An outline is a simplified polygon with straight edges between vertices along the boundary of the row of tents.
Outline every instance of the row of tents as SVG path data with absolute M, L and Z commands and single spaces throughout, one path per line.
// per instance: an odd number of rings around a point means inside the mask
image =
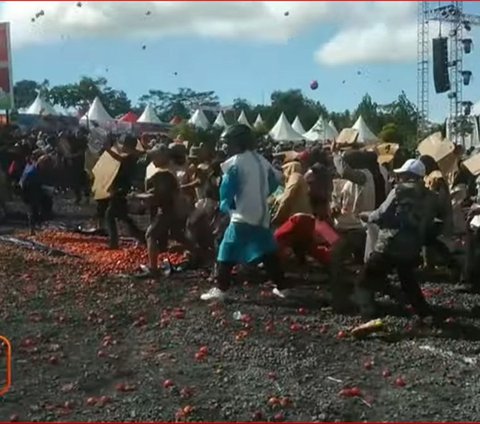
M 321 116 L 307 132 L 298 116 L 290 123 L 283 112 L 276 123 L 269 132 L 270 137 L 277 142 L 298 142 L 302 141 L 319 142 L 335 141 L 339 133 L 332 121 L 328 122 Z M 114 122 L 132 124 L 169 125 L 162 122 L 151 105 L 147 105 L 144 111 L 139 117 L 131 111 L 124 115 L 115 119 L 108 113 L 99 98 L 97 96 L 92 103 L 87 113 L 80 118 L 80 124 L 87 124 L 92 121 L 101 126 L 110 124 Z M 200 129 L 206 130 L 211 127 L 222 128 L 228 127 L 224 114 L 220 110 L 212 125 L 202 109 L 197 109 L 188 121 L 190 125 Z M 56 116 L 60 115 L 49 102 L 39 94 L 33 103 L 25 111 L 25 115 L 48 116 Z M 372 144 L 378 142 L 378 138 L 370 129 L 362 117 L 360 116 L 352 128 L 357 130 L 359 134 L 358 141 L 367 144 Z M 252 126 L 243 110 L 238 117 L 237 122 L 256 129 L 265 128 L 265 122 L 259 113 Z M 169 123 L 173 125 L 178 124 L 182 120 L 176 117 Z
M 269 134 L 272 139 L 277 142 L 298 142 L 302 141 L 319 142 L 326 142 L 335 140 L 338 137 L 339 133 L 332 121 L 327 122 L 322 116 L 316 122 L 307 132 L 304 127 L 298 115 L 291 124 L 283 112 L 280 117 L 270 131 Z M 373 144 L 379 142 L 378 138 L 369 128 L 362 116 L 360 116 L 355 123 L 352 128 L 358 131 L 358 142 L 366 144 Z M 197 110 L 190 119 L 189 123 L 197 128 L 208 129 L 211 125 L 203 111 Z M 246 125 L 252 128 L 265 128 L 263 117 L 259 113 L 253 125 L 248 121 L 246 114 L 242 111 L 236 122 Z M 228 127 L 223 112 L 219 112 L 212 126 L 222 128 Z

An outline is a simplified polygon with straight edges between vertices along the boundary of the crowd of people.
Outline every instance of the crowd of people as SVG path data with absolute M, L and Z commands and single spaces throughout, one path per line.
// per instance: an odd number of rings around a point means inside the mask
M 455 165 L 451 174 L 446 176 L 432 156 L 412 158 L 395 167 L 394 155 L 383 159 L 372 149 L 354 143 L 344 147 L 335 143 L 277 152 L 256 137 L 248 126 L 237 124 L 226 129 L 216 146 L 190 146 L 182 140 L 138 138 L 129 135 L 109 136 L 94 168 L 86 172 L 85 155 L 88 149 L 89 133 L 85 130 L 54 135 L 32 134 L 13 145 L 3 156 L 3 179 L 18 191 L 29 210 L 29 224 L 31 231 L 51 216 L 54 194 L 68 187 L 73 191 L 77 203 L 92 196 L 97 205 L 98 232 L 105 232 L 109 249 L 121 249 L 117 222 L 122 221 L 136 240 L 148 250 L 149 264 L 142 264 L 140 276 L 151 279 L 161 276 L 157 253 L 167 250 L 172 239 L 183 245 L 188 254 L 190 266 L 202 266 L 215 260 L 215 286 L 201 296 L 202 300 L 222 300 L 227 296 L 234 268 L 240 265 L 259 266 L 274 284 L 273 294 L 279 298 L 287 298 L 293 286 L 284 274 L 286 263 L 295 262 L 303 269 L 314 261 L 328 273 L 332 307 L 340 313 L 355 306 L 363 316 L 373 317 L 378 314 L 374 296 L 378 292 L 387 293 L 406 305 L 410 304 L 418 316 L 426 317 L 433 313 L 421 290 L 420 269 L 433 270 L 437 263 L 447 265 L 455 281 L 467 284 L 476 291 L 480 277 L 478 258 L 479 237 L 477 227 L 470 225 L 475 216 L 480 215 L 480 181 L 463 166 L 464 153 L 460 147 L 455 150 Z M 139 228 L 128 212 L 131 202 L 140 202 L 150 214 L 150 224 L 145 232 Z M 388 275 L 397 272 L 401 290 L 388 282 Z M 346 278 L 346 269 L 355 269 L 350 278 Z

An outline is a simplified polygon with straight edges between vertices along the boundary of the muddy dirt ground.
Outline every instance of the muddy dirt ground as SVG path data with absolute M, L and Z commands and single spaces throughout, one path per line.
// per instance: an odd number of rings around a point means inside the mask
M 326 285 L 321 270 L 311 269 L 306 280 L 293 275 L 298 286 L 292 299 L 281 301 L 273 299 L 260 274 L 251 277 L 239 276 L 230 301 L 224 305 L 202 303 L 198 296 L 212 285 L 208 280 L 211 269 L 181 272 L 155 281 L 111 276 L 85 282 L 80 273 L 82 259 L 53 257 L 0 243 L 0 333 L 11 340 L 13 348 L 13 378 L 11 390 L 0 399 L 0 420 L 83 421 L 266 421 L 423 421 L 427 420 L 470 421 L 479 419 L 480 362 L 480 296 L 457 291 L 455 286 L 442 280 L 423 284 L 430 301 L 442 318 L 441 326 L 418 326 L 407 313 L 387 299 L 380 300 L 386 312 L 386 332 L 358 341 L 348 336 L 348 330 L 361 320 L 357 317 L 335 315 L 325 304 Z M 91 208 L 75 208 L 63 205 L 63 220 L 80 220 L 92 213 Z M 339 394 L 345 388 L 354 388 L 359 396 L 345 397 Z M 2 227 L 2 234 L 18 230 L 18 224 Z M 3 351 L 0 363 L 4 367 L 5 355 Z

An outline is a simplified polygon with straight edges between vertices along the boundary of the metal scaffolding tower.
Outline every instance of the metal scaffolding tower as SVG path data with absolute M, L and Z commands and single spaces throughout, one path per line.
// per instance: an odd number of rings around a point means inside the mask
M 428 1 L 419 1 L 418 6 L 417 59 L 417 114 L 417 139 L 420 140 L 425 137 L 428 130 L 429 104 L 429 45 L 430 41 L 429 36 L 429 22 L 427 18 L 429 7 Z
M 420 140 L 428 130 L 429 105 L 428 100 L 430 83 L 429 64 L 430 59 L 429 50 L 429 22 L 436 21 L 441 25 L 445 24 L 449 29 L 448 35 L 449 41 L 449 51 L 448 62 L 451 87 L 448 95 L 450 106 L 447 132 L 452 142 L 464 144 L 465 136 L 469 131 L 469 118 L 472 102 L 463 100 L 463 87 L 469 85 L 472 72 L 464 69 L 463 56 L 471 52 L 472 38 L 464 38 L 464 33 L 470 31 L 472 26 L 480 25 L 480 16 L 463 13 L 463 1 L 452 1 L 435 8 L 430 7 L 431 2 L 423 1 L 419 3 L 418 14 L 418 47 L 417 51 L 418 61 L 417 102 L 418 114 L 418 135 Z

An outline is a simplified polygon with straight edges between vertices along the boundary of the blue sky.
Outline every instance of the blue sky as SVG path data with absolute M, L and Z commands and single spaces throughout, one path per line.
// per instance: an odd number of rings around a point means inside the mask
M 215 90 L 223 104 L 229 105 L 235 97 L 245 98 L 254 103 L 268 102 L 271 92 L 277 89 L 299 88 L 332 110 L 353 109 L 366 91 L 379 103 L 390 102 L 404 89 L 411 101 L 416 101 L 416 5 L 409 3 L 392 4 L 363 2 L 356 5 L 349 3 L 324 4 L 286 3 L 260 6 L 250 3 L 239 5 L 230 3 L 202 4 L 183 3 L 171 6 L 152 2 L 131 4 L 85 3 L 79 9 L 75 3 L 17 3 L 0 5 L 0 18 L 12 21 L 13 65 L 14 79 L 50 80 L 52 85 L 75 81 L 81 76 L 105 76 L 113 88 L 124 89 L 134 102 L 151 88 L 174 92 L 180 87 L 189 87 L 196 90 Z M 465 57 L 464 68 L 474 71 L 474 82 L 464 90 L 464 99 L 480 102 L 480 49 Z M 445 95 L 435 95 L 431 86 L 431 117 L 440 120 L 449 112 Z M 480 14 L 480 4 L 465 4 L 465 11 Z M 41 9 L 46 15 L 33 24 L 29 19 Z M 320 83 L 317 91 L 310 90 L 309 84 L 314 79 Z M 480 44 L 480 30 L 476 29 L 470 34 Z

